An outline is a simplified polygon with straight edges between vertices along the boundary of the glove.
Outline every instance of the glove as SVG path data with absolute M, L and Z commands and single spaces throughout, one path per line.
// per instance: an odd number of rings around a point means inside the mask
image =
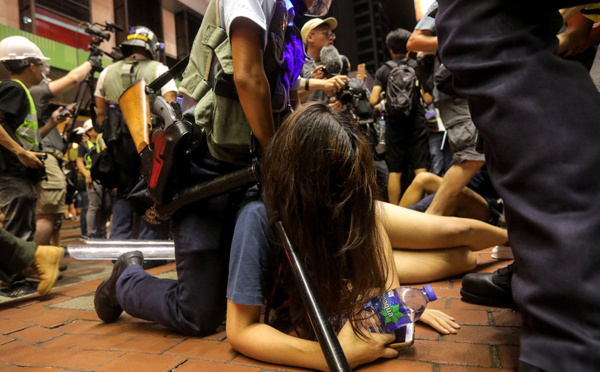
M 99 55 L 90 55 L 89 59 L 88 60 L 92 66 L 92 71 L 97 72 L 101 72 L 104 68 L 104 66 L 102 64 L 102 57 Z

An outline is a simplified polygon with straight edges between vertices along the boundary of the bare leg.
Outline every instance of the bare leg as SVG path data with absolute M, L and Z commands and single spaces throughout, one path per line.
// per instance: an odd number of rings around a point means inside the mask
M 506 243 L 508 239 L 507 231 L 480 221 L 472 219 L 428 215 L 386 203 L 379 202 L 378 218 L 384 226 L 390 240 L 392 247 L 397 248 L 419 250 L 426 250 L 459 247 L 466 247 L 473 251 L 479 250 Z
M 398 205 L 400 200 L 401 190 L 401 179 L 402 173 L 390 172 L 388 180 L 388 196 L 390 204 Z
M 34 242 L 39 245 L 49 245 L 57 221 L 62 218 L 62 214 L 44 214 L 38 216 L 36 227 L 36 232 L 34 238 Z
M 402 207 L 408 207 L 415 204 L 428 195 L 437 192 L 442 180 L 442 178 L 432 173 L 426 172 L 420 172 L 415 178 L 405 192 L 399 204 Z
M 472 177 L 485 163 L 484 161 L 464 161 L 464 162 L 452 165 L 445 175 L 438 191 L 432 203 L 426 212 L 428 214 L 443 216 L 450 215 L 448 206 L 464 188 Z
M 394 249 L 394 258 L 399 281 L 403 285 L 417 283 L 424 283 L 442 279 L 464 273 L 474 269 L 477 263 L 476 255 L 467 247 L 456 247 L 458 248 L 439 249 L 422 251 Z

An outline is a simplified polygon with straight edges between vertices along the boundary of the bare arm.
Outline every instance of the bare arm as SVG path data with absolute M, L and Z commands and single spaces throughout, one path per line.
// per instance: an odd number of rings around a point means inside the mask
M 438 41 L 437 36 L 433 36 L 431 31 L 427 30 L 417 30 L 415 29 L 412 34 L 407 43 L 407 49 L 410 51 L 421 51 L 426 52 L 433 51 L 438 49 Z
M 38 168 L 44 166 L 40 159 L 35 155 L 43 155 L 40 153 L 27 151 L 21 146 L 11 138 L 2 125 L 0 125 L 0 145 L 12 152 L 18 157 L 20 161 L 25 167 L 32 168 Z M 0 117 L 3 118 L 5 112 L 0 111 Z
M 77 169 L 84 175 L 87 188 L 91 188 L 92 186 L 92 180 L 91 176 L 89 172 L 86 168 L 84 162 L 84 158 L 80 156 L 78 156 L 76 160 Z
M 317 79 L 311 78 L 309 81 L 309 88 L 310 89 L 306 90 L 306 79 L 304 78 L 301 79 L 302 84 L 299 88 L 299 93 L 300 97 L 304 98 L 311 92 L 318 90 L 323 90 L 329 97 L 333 96 L 340 91 L 346 87 L 349 81 L 348 77 L 344 75 L 338 75 L 332 77 L 328 79 Z
M 259 322 L 260 306 L 249 306 L 234 303 L 228 300 L 226 329 L 228 341 L 235 350 L 247 356 L 266 362 L 287 365 L 324 371 L 328 369 L 324 355 L 318 343 L 285 334 L 270 326 Z M 393 358 L 397 356 L 398 351 L 383 346 L 394 339 L 394 335 L 386 335 L 374 334 L 373 339 L 361 340 L 355 336 L 348 322 L 338 336 L 345 354 L 351 367 L 355 367 L 362 364 L 370 362 L 381 357 Z
M 271 108 L 270 87 L 263 66 L 262 29 L 248 18 L 238 18 L 232 23 L 230 36 L 234 73 L 234 82 L 238 92 L 240 102 L 251 129 L 264 151 L 275 132 Z
M 103 123 L 105 119 L 106 115 L 106 109 L 107 105 L 105 100 L 101 97 L 95 96 L 96 103 L 97 119 L 98 123 Z
M 372 90 L 370 98 L 370 103 L 372 106 L 376 106 L 380 101 L 380 96 L 382 91 L 382 87 L 377 85 L 375 85 Z
M 87 61 L 72 70 L 64 76 L 56 80 L 54 80 L 48 83 L 49 88 L 51 92 L 54 96 L 58 95 L 74 86 L 83 81 L 92 68 L 91 62 Z

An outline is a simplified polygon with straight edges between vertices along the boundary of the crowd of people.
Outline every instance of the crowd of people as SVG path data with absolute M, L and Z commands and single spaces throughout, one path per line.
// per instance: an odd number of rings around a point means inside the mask
M 335 50 L 337 19 L 326 16 L 332 0 L 210 1 L 179 88 L 172 79 L 149 97 L 151 105 L 159 94 L 203 133 L 190 150 L 176 153 L 180 174 L 167 190 L 196 185 L 237 171 L 260 159 L 260 185 L 233 189 L 177 209 L 164 228 L 155 228 L 142 220 L 127 198 L 146 186 L 140 156 L 119 105 L 119 96 L 140 79 L 151 82 L 169 69 L 155 59 L 161 46 L 148 27 L 135 26 L 120 47 L 124 58 L 105 68 L 94 57 L 56 81 L 45 80 L 46 58 L 38 47 L 21 36 L 0 41 L 0 58 L 13 79 L 0 82 L 0 207 L 5 220 L 0 235 L 0 280 L 9 287 L 26 276 L 25 269 L 32 266 L 39 279 L 38 292 L 47 295 L 56 279 L 63 253 L 57 236 L 63 216 L 71 216 L 70 202 L 78 194 L 82 208 L 81 234 L 96 239 L 174 240 L 178 279 L 160 279 L 147 274 L 142 251 L 124 253 L 94 295 L 97 317 L 108 323 L 117 321 L 123 311 L 191 336 L 207 336 L 226 320 L 227 337 L 235 351 L 268 362 L 322 370 L 328 367 L 273 226 L 280 222 L 297 248 L 351 367 L 397 355 L 391 335 L 371 334 L 360 326 L 364 301 L 404 284 L 419 284 L 467 273 L 477 267 L 476 251 L 494 246 L 493 258 L 517 260 L 494 273 L 464 275 L 461 292 L 464 302 L 520 309 L 524 318 L 519 371 L 591 370 L 598 361 L 597 302 L 594 298 L 596 217 L 595 142 L 598 130 L 589 124 L 598 117 L 576 108 L 585 103 L 592 113 L 599 97 L 586 68 L 597 78 L 597 66 L 575 61 L 581 51 L 597 44 L 595 6 L 575 6 L 577 1 L 517 5 L 499 0 L 473 5 L 465 1 L 436 0 L 413 30 L 395 29 L 385 39 L 389 59 L 370 76 L 363 68 L 352 74 L 349 61 Z M 101 70 L 94 95 L 97 117 L 74 129 L 70 108 L 48 109 L 50 99 Z M 428 308 L 419 320 L 443 334 L 456 333 L 460 327 L 448 314 Z M 587 257 L 570 268 L 564 267 L 571 247 Z M 114 169 L 97 177 L 93 166 L 108 161 Z M 496 29 L 485 22 L 491 16 L 502 20 Z M 260 318 L 265 304 L 278 312 Z M 56 126 L 67 121 L 63 134 Z M 521 7 L 538 14 L 528 17 Z M 580 314 L 574 320 L 573 305 Z

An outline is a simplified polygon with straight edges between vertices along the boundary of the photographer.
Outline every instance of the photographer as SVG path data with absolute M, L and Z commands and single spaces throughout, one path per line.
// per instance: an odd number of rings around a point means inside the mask
M 302 27 L 301 34 L 303 42 L 306 47 L 306 53 L 307 57 L 303 66 L 301 76 L 301 84 L 299 90 L 299 97 L 303 103 L 313 101 L 328 102 L 331 97 L 348 86 L 348 77 L 340 74 L 340 71 L 327 71 L 326 66 L 321 55 L 324 47 L 333 47 L 333 42 L 335 38 L 333 31 L 337 27 L 338 23 L 335 18 L 329 17 L 324 20 L 320 18 L 315 18 L 310 20 Z
M 37 244 L 47 245 L 52 240 L 53 245 L 58 245 L 60 240 L 59 235 L 65 207 L 66 189 L 66 180 L 62 168 L 66 143 L 57 126 L 60 122 L 61 109 L 51 113 L 48 110 L 52 98 L 63 93 L 76 86 L 85 79 L 88 74 L 94 70 L 100 70 L 102 67 L 100 58 L 92 58 L 72 70 L 66 75 L 56 80 L 44 79 L 38 84 L 29 89 L 36 108 L 39 123 L 47 123 L 39 128 L 42 139 L 42 146 L 48 157 L 45 163 L 48 179 L 36 184 L 36 190 L 38 196 L 36 234 L 34 240 Z M 65 115 L 70 114 L 73 109 L 64 111 Z M 70 128 L 65 128 L 65 134 L 70 133 Z
M 0 82 L 0 121 L 4 129 L 14 141 L 21 144 L 25 151 L 33 151 L 35 155 L 44 155 L 38 152 L 40 147 L 37 116 L 33 100 L 28 89 L 37 84 L 43 79 L 44 61 L 48 60 L 36 45 L 24 37 L 20 36 L 11 36 L 0 41 L 0 59 L 11 74 L 11 80 L 4 80 Z M 5 216 L 4 228 L 9 232 L 19 238 L 29 241 L 33 239 L 36 227 L 35 202 L 37 198 L 34 185 L 44 177 L 43 164 L 16 150 L 10 151 L 2 146 L 0 150 L 0 210 Z M 36 168 L 27 168 L 32 166 Z

